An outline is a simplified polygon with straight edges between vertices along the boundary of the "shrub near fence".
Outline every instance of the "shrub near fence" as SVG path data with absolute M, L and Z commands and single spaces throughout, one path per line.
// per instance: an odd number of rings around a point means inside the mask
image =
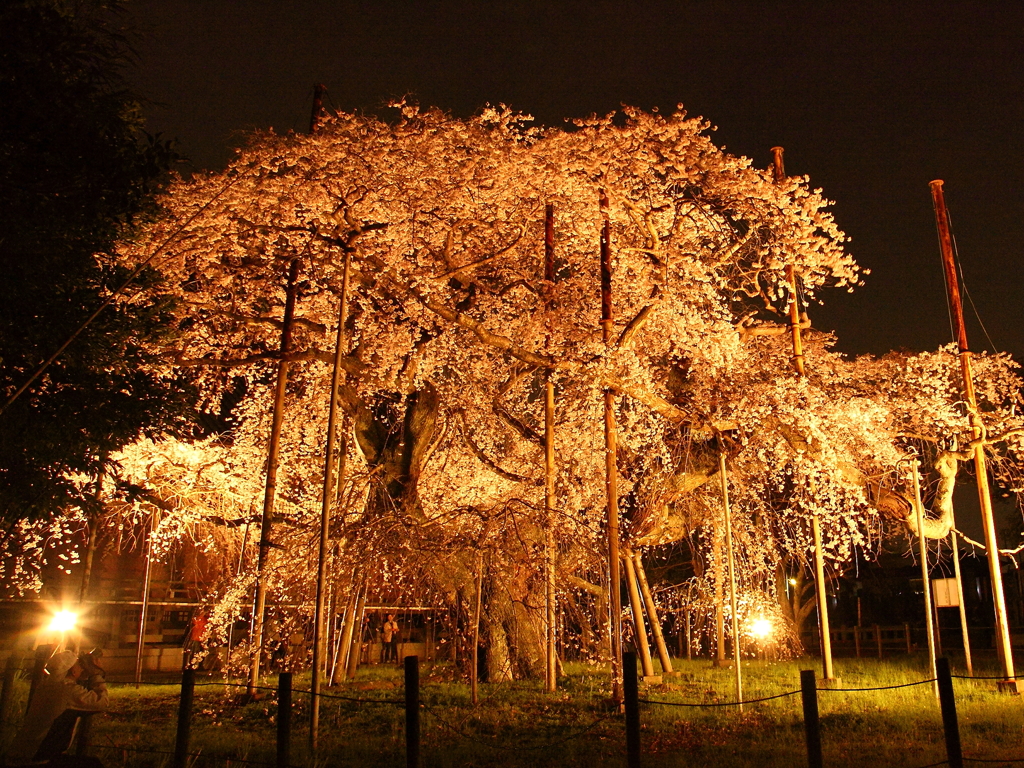
M 800 687 L 770 696 L 745 700 L 742 704 L 749 705 L 800 696 L 807 764 L 812 768 L 824 766 L 823 743 L 840 737 L 838 733 L 827 734 L 823 739 L 817 697 L 845 695 L 928 686 L 937 687 L 946 753 L 946 759 L 928 766 L 947 765 L 960 768 L 966 763 L 1024 763 L 1024 756 L 997 760 L 963 756 L 953 684 L 948 661 L 942 657 L 937 665 L 938 677 L 893 685 L 856 688 L 818 688 L 813 671 L 804 670 L 800 677 Z M 642 741 L 644 712 L 656 707 L 676 707 L 696 709 L 727 709 L 740 707 L 738 701 L 685 702 L 640 698 L 635 655 L 626 653 L 624 661 L 625 681 L 625 702 L 621 712 L 613 710 L 568 737 L 547 744 L 535 745 L 524 749 L 550 750 L 570 740 L 584 736 L 598 723 L 618 720 L 624 727 L 620 733 L 626 766 L 637 768 L 645 761 Z M 418 657 L 410 656 L 404 660 L 404 697 L 400 699 L 363 698 L 322 693 L 323 699 L 335 699 L 365 706 L 403 707 L 405 715 L 404 743 L 406 768 L 417 768 L 421 763 L 420 738 L 420 712 L 425 711 L 445 728 L 452 737 L 485 742 L 447 720 L 437 707 L 426 706 L 420 699 Z M 112 744 L 94 744 L 93 749 L 144 753 L 165 759 L 174 768 L 183 768 L 211 758 L 189 749 L 194 713 L 195 672 L 190 670 L 183 673 L 178 700 L 178 712 L 173 750 L 148 749 Z M 261 761 L 235 757 L 220 759 L 229 763 L 272 765 L 282 768 L 292 765 L 292 694 L 308 695 L 309 691 L 292 689 L 292 674 L 282 673 L 277 688 L 262 688 L 258 690 L 276 692 L 276 760 Z M 895 745 L 907 752 L 899 764 L 917 768 L 912 759 L 918 744 Z M 0 703 L 10 701 L 13 675 L 4 674 Z M 228 684 L 242 691 L 246 684 Z M 198 685 L 221 686 L 225 684 L 209 682 Z M 436 763 L 435 756 L 428 756 L 430 764 Z

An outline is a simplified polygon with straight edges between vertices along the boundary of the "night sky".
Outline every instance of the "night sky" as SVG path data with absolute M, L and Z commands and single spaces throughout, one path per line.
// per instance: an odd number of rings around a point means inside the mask
M 375 112 L 390 98 L 404 95 L 465 117 L 488 103 L 504 103 L 548 125 L 562 125 L 563 119 L 613 111 L 622 103 L 671 111 L 677 103 L 716 126 L 715 142 L 766 167 L 773 144 L 785 147 L 787 173 L 808 175 L 836 204 L 833 209 L 840 226 L 853 238 L 848 249 L 872 273 L 854 294 L 825 293 L 826 306 L 810 310 L 815 327 L 838 332 L 842 351 L 881 353 L 893 348 L 932 349 L 951 340 L 928 181 L 943 178 L 967 287 L 988 336 L 967 304 L 971 348 L 1008 351 L 1024 361 L 1024 329 L 1018 319 L 1024 292 L 1024 8 L 1021 2 L 775 3 L 737 2 L 559 2 L 432 2 L 409 0 L 238 2 L 199 0 L 136 0 L 128 5 L 142 37 L 135 42 L 141 61 L 133 76 L 136 90 L 154 102 L 149 109 L 149 129 L 177 139 L 195 168 L 220 169 L 246 129 L 271 127 L 280 132 L 307 129 L 314 82 L 325 83 L 331 107 Z

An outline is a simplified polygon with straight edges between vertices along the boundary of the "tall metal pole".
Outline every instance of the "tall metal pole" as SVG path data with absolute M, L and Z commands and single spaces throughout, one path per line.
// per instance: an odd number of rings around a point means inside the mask
M 972 371 L 971 356 L 968 345 L 957 273 L 954 261 L 947 211 L 944 199 L 942 180 L 933 180 L 930 184 L 951 312 L 956 332 L 964 395 L 974 441 L 983 435 L 983 425 L 978 411 Z M 1005 678 L 1002 687 L 1017 690 L 1014 667 L 994 516 L 991 498 L 984 446 L 979 444 L 974 451 L 974 463 L 991 580 L 996 625 L 997 647 Z
M 919 464 L 917 460 L 910 461 L 917 519 L 919 544 L 919 551 L 924 597 L 924 606 L 930 667 L 933 679 L 935 677 L 934 691 L 937 697 L 939 692 L 937 680 L 936 653 L 936 644 L 934 628 L 931 589 L 928 562 L 927 540 L 924 534 L 923 517 L 923 505 L 921 496 L 919 474 Z
M 556 615 L 556 545 L 554 533 L 555 481 L 554 419 L 555 397 L 550 368 L 545 373 L 544 443 L 545 455 L 545 584 L 546 610 L 545 616 L 546 646 L 545 689 L 550 692 L 557 690 Z M 545 280 L 549 291 L 555 279 L 554 258 L 554 206 L 548 203 L 545 210 L 544 250 L 545 254 Z M 545 337 L 545 351 L 550 355 L 550 333 Z M 549 299 L 546 304 L 549 311 L 552 304 Z
M 741 666 L 741 648 L 739 628 L 737 590 L 734 549 L 732 532 L 731 511 L 728 492 L 728 479 L 725 453 L 719 439 L 719 470 L 725 519 L 725 531 L 729 576 L 729 584 L 734 663 L 736 695 L 740 712 L 743 711 L 742 675 Z
M 341 363 L 345 353 L 345 325 L 347 317 L 351 253 L 345 250 L 341 294 L 339 301 L 338 320 L 331 384 L 324 464 L 316 594 L 311 679 L 311 696 L 309 742 L 311 753 L 315 753 L 317 748 L 323 654 L 326 637 L 325 605 L 326 601 L 326 580 L 331 512 L 333 505 L 336 461 L 335 456 L 337 437 L 338 393 L 341 376 Z
M 617 428 L 615 420 L 615 395 L 611 389 L 605 389 L 603 396 L 604 407 L 605 457 L 607 509 L 607 529 L 609 568 L 609 599 L 611 614 L 611 652 L 612 696 L 615 701 L 621 703 L 622 698 L 621 597 L 618 494 L 617 483 Z M 602 219 L 600 246 L 601 322 L 603 342 L 611 347 L 613 336 L 612 291 L 612 275 L 608 200 L 603 188 L 600 192 L 600 208 Z
M 268 453 L 266 480 L 257 566 L 256 587 L 252 623 L 253 628 L 248 693 L 254 696 L 258 682 L 261 659 L 266 601 L 266 587 L 265 570 L 271 546 L 270 535 L 274 517 L 280 440 L 282 426 L 289 365 L 288 357 L 291 347 L 299 259 L 295 258 L 290 261 L 287 275 L 286 296 L 280 346 L 280 360 L 278 365 L 271 431 Z
M 820 518 L 815 513 L 812 517 L 812 533 L 814 541 L 814 573 L 824 677 L 826 684 L 833 681 L 833 664 L 827 602 L 827 591 L 825 579 L 821 537 Z M 794 265 L 790 264 L 786 266 L 786 277 L 790 294 L 789 311 L 794 369 L 799 377 L 803 378 L 806 374 L 802 341 L 798 286 L 798 282 Z M 773 161 L 773 178 L 776 184 L 782 182 L 786 177 L 783 162 L 783 147 L 772 147 Z

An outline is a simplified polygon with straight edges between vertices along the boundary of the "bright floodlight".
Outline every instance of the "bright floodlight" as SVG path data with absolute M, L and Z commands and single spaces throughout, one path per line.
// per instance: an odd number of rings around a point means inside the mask
M 77 619 L 77 615 L 69 611 L 63 610 L 56 613 L 53 617 L 49 626 L 50 631 L 65 632 L 74 628 Z
M 754 636 L 762 639 L 768 637 L 772 632 L 772 625 L 767 619 L 761 618 L 755 620 L 752 624 L 751 631 Z

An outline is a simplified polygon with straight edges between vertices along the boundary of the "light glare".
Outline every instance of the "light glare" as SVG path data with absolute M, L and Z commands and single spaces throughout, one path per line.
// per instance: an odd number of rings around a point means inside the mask
M 772 632 L 772 625 L 767 619 L 761 618 L 754 621 L 751 627 L 751 631 L 754 636 L 761 639 L 768 637 Z
M 53 617 L 49 626 L 50 631 L 65 632 L 74 628 L 77 619 L 77 615 L 69 611 L 63 610 L 56 613 Z

